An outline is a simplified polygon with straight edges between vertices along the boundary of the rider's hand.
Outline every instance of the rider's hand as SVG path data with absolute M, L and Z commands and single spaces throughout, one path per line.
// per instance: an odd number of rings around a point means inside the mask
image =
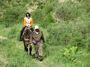
M 30 24 L 26 24 L 27 27 L 30 27 Z

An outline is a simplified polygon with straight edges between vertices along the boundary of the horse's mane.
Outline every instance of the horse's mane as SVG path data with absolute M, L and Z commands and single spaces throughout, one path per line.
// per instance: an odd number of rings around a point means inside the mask
M 26 28 L 24 32 L 24 35 L 27 36 L 28 35 L 29 37 L 32 31 L 30 29 Z

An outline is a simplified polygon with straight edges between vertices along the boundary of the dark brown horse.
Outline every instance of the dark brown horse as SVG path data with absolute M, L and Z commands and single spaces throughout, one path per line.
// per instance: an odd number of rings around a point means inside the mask
M 31 55 L 32 49 L 32 31 L 30 27 L 25 27 L 25 29 L 24 29 L 22 37 L 23 37 L 24 48 L 26 52 L 29 52 L 27 53 Z

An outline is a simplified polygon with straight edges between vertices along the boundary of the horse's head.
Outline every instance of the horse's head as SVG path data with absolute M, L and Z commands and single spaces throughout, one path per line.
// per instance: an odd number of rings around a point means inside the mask
M 25 39 L 29 39 L 32 33 L 31 28 L 29 27 L 25 27 L 25 29 L 23 33 L 23 38 Z
M 26 27 L 24 31 L 24 35 L 28 35 L 29 36 L 32 32 L 30 27 Z

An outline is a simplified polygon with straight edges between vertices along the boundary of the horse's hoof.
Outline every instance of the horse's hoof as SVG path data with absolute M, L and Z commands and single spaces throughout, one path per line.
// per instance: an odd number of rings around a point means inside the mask
M 38 58 L 38 55 L 37 57 L 34 53 L 32 56 L 34 58 Z
M 32 56 L 31 52 L 29 55 Z
M 39 56 L 38 59 L 39 61 L 43 61 L 43 57 L 41 56 Z

